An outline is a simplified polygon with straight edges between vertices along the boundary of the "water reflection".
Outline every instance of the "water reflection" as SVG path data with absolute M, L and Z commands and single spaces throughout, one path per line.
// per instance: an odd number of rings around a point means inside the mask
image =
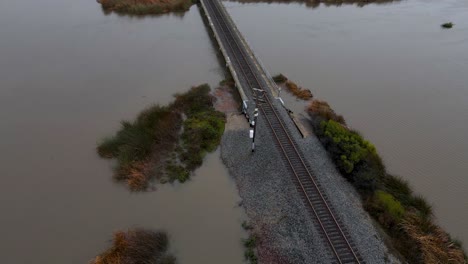
M 168 16 L 174 17 L 182 19 L 188 11 L 171 11 L 170 13 L 152 14 L 143 14 L 145 15 L 137 14 L 129 14 L 118 12 L 113 11 L 111 10 L 107 10 L 103 7 L 101 5 L 101 10 L 104 15 L 107 16 L 114 14 L 115 14 L 119 17 L 129 17 L 133 18 L 142 19 L 150 17 L 151 18 L 156 18 Z
M 294 3 L 305 4 L 306 7 L 313 8 L 318 8 L 321 4 L 325 6 L 334 6 L 351 5 L 355 5 L 361 7 L 371 4 L 387 4 L 395 2 L 399 2 L 402 0 L 324 0 L 268 0 L 227 0 L 231 2 L 248 3 L 270 3 L 268 4 L 276 3 L 287 4 Z

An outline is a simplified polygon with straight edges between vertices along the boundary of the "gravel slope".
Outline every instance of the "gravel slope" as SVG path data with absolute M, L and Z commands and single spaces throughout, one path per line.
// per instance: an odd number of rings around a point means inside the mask
M 290 175 L 286 170 L 278 149 L 274 146 L 272 136 L 267 129 L 264 120 L 260 117 L 258 121 L 257 145 L 256 152 L 252 153 L 250 148 L 251 142 L 248 136 L 248 128 L 245 121 L 238 121 L 244 117 L 231 114 L 228 118 L 226 130 L 221 143 L 221 157 L 236 181 L 243 204 L 251 224 L 254 228 L 253 232 L 258 236 L 258 254 L 260 263 L 332 263 L 331 252 L 320 236 L 312 218 L 306 210 L 293 182 Z M 284 109 L 278 103 L 277 108 L 286 121 L 288 127 L 309 163 L 313 169 L 313 173 L 317 175 L 339 217 L 344 222 L 366 263 L 399 263 L 388 251 L 375 229 L 369 216 L 363 209 L 358 195 L 351 185 L 342 178 L 317 138 L 313 135 L 306 138 L 301 138 L 295 126 Z

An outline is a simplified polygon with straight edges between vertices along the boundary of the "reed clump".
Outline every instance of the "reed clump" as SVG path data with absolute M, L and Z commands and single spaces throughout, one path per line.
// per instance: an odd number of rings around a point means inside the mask
M 138 264 L 142 263 L 151 264 L 175 264 L 176 260 L 175 257 L 168 253 L 169 241 L 166 233 L 162 232 L 158 232 L 142 229 L 134 229 L 132 230 L 115 232 L 113 236 L 112 246 L 107 250 L 98 256 L 89 263 L 94 264 L 115 264 L 119 263 L 126 264 Z
M 306 89 L 297 85 L 297 84 L 289 80 L 285 82 L 285 87 L 294 95 L 298 98 L 304 100 L 308 100 L 312 98 L 313 96 L 312 92 L 308 89 Z
M 326 102 L 315 100 L 307 107 L 312 120 L 312 126 L 315 133 L 344 177 L 352 183 L 361 195 L 365 209 L 377 220 L 391 238 L 392 246 L 399 251 L 408 263 L 466 263 L 466 256 L 460 244 L 454 240 L 441 228 L 434 223 L 432 210 L 432 206 L 422 197 L 414 194 L 407 182 L 401 178 L 387 173 L 385 166 L 373 145 L 367 141 L 357 132 L 347 127 L 343 117 L 336 114 Z
M 178 12 L 187 11 L 193 3 L 192 4 L 192 0 L 98 0 L 102 7 L 105 12 L 114 12 L 119 14 L 136 15 L 152 15 L 165 13 L 172 12 Z
M 117 160 L 114 178 L 118 181 L 125 182 L 132 191 L 142 191 L 148 189 L 151 178 L 158 178 L 162 183 L 175 181 L 184 182 L 189 179 L 190 172 L 202 164 L 204 156 L 209 152 L 215 150 L 219 143 L 224 130 L 225 118 L 224 114 L 215 110 L 213 106 L 213 98 L 210 94 L 210 87 L 206 84 L 192 88 L 184 94 L 177 94 L 173 103 L 168 106 L 154 105 L 141 112 L 133 122 L 122 121 L 120 130 L 113 136 L 104 139 L 97 147 L 98 154 L 104 158 L 113 158 Z

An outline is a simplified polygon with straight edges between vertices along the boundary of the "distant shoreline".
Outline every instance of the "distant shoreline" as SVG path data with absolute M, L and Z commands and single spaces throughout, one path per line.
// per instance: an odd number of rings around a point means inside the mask
M 183 12 L 188 11 L 191 6 L 197 2 L 194 0 L 97 0 L 97 2 L 101 4 L 102 8 L 105 13 L 111 13 L 113 12 L 122 15 L 131 15 L 136 16 L 151 15 L 155 15 L 168 13 L 173 12 Z

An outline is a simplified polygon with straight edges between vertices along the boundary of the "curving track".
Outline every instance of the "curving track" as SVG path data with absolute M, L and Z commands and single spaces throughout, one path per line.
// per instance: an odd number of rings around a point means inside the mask
M 257 100 L 257 104 L 263 115 L 268 126 L 271 130 L 276 145 L 283 154 L 282 156 L 292 174 L 297 187 L 310 213 L 314 216 L 318 226 L 322 233 L 324 239 L 329 245 L 337 263 L 364 263 L 355 246 L 350 239 L 348 233 L 339 219 L 334 215 L 332 206 L 330 204 L 327 197 L 315 177 L 311 172 L 309 165 L 304 161 L 295 141 L 291 136 L 284 122 L 271 102 L 265 88 L 267 84 L 246 50 L 246 48 L 232 25 L 227 13 L 219 0 L 201 0 L 206 8 L 205 12 L 208 12 L 212 19 L 213 25 L 231 58 L 232 62 L 245 83 L 250 87 L 253 94 L 257 98 L 262 97 L 263 100 Z

